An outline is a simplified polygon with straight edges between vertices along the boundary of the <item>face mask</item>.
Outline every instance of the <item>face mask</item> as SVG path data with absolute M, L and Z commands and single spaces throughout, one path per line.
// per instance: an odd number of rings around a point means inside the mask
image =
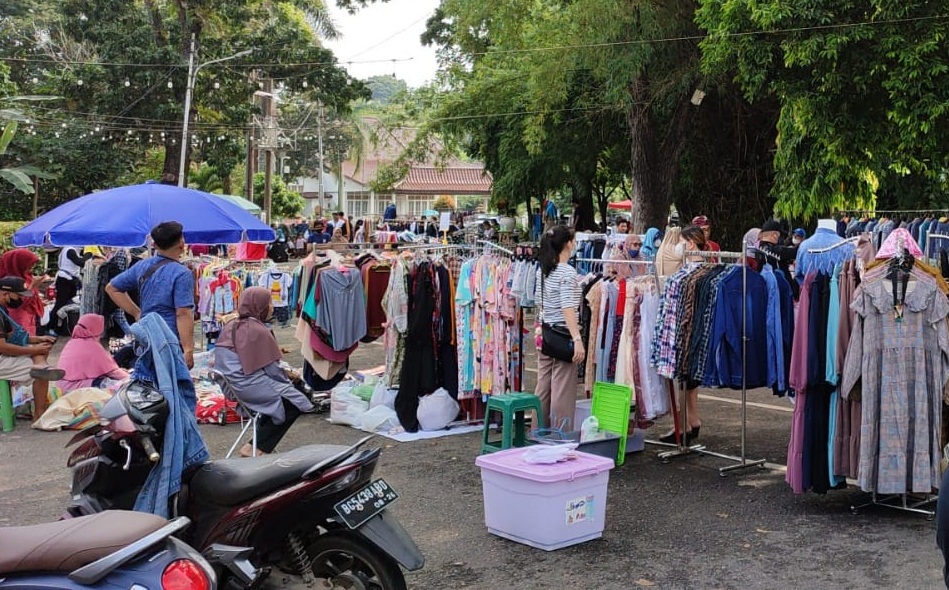
M 674 249 L 674 253 L 677 258 L 683 258 L 685 253 L 685 244 L 681 242 L 677 243 Z
M 21 307 L 24 303 L 23 299 L 19 298 L 17 299 L 12 299 L 8 300 L 7 307 L 11 309 L 16 309 Z
M 798 238 L 794 238 L 791 242 L 795 245 L 799 245 L 802 241 L 802 240 Z
M 634 258 L 638 256 L 640 251 L 637 249 L 630 249 L 629 248 L 628 253 L 629 256 Z

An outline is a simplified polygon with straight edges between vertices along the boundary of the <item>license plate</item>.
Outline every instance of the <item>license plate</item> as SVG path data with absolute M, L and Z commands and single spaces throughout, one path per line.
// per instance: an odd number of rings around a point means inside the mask
M 352 529 L 356 529 L 373 517 L 379 514 L 400 497 L 385 480 L 380 478 L 374 481 L 334 506 L 335 511 L 346 525 Z

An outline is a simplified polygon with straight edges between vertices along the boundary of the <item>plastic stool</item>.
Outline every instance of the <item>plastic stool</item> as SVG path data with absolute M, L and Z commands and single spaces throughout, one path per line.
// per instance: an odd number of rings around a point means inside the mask
M 514 447 L 523 447 L 530 444 L 527 438 L 525 412 L 533 410 L 535 414 L 538 428 L 544 428 L 544 418 L 542 414 L 540 399 L 536 395 L 529 393 L 512 393 L 489 397 L 485 411 L 484 427 L 481 453 L 484 454 Z M 492 410 L 502 413 L 501 428 L 501 441 L 489 441 L 490 415 Z
M 15 420 L 12 398 L 12 390 L 9 381 L 5 380 L 0 380 L 0 423 L 2 423 L 2 432 L 10 432 L 14 430 Z

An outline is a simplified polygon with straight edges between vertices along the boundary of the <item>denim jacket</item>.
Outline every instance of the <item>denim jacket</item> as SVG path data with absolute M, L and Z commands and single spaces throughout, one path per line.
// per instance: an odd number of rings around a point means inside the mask
M 197 400 L 193 383 L 183 357 L 178 339 L 158 313 L 149 313 L 131 328 L 136 341 L 139 357 L 134 369 L 135 378 L 153 383 L 169 402 L 169 411 L 160 461 L 150 473 L 136 501 L 134 510 L 153 513 L 165 518 L 169 517 L 169 499 L 180 490 L 182 473 L 185 469 L 208 460 L 210 455 L 198 429 L 195 413 Z

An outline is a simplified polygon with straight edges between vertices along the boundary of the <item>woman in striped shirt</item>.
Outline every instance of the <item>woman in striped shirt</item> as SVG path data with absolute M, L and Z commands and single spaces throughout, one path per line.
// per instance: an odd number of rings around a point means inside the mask
M 538 348 L 538 378 L 536 392 L 541 401 L 545 424 L 552 428 L 561 428 L 566 431 L 575 430 L 573 423 L 577 394 L 577 364 L 584 360 L 585 354 L 578 321 L 578 315 L 581 293 L 577 272 L 567 263 L 575 248 L 574 231 L 564 226 L 556 226 L 546 231 L 542 239 L 538 256 L 540 263 L 536 284 L 539 291 L 534 300 L 541 302 L 540 320 L 543 324 L 564 326 L 568 329 L 574 344 L 574 355 L 572 362 L 559 360 L 546 356 Z

